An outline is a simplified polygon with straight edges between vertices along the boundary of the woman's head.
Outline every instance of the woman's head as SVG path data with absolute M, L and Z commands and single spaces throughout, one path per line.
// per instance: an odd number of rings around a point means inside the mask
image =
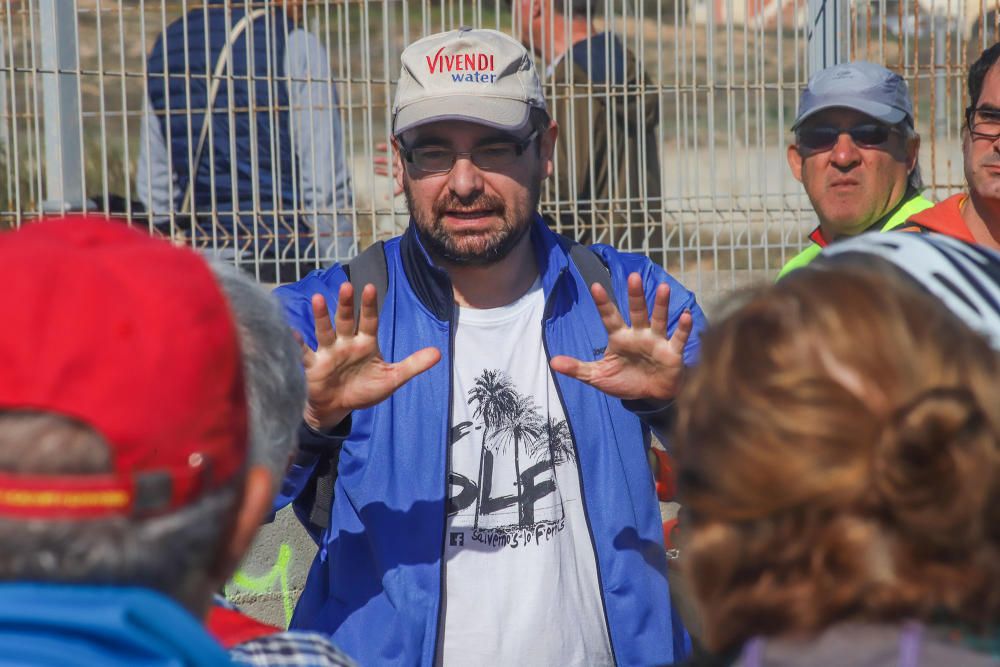
M 680 399 L 676 438 L 682 501 L 690 514 L 686 560 L 711 649 L 729 649 L 755 635 L 807 634 L 843 619 L 894 620 L 943 613 L 973 622 L 1000 610 L 1000 399 L 1000 363 L 986 341 L 884 261 L 874 257 L 867 266 L 802 269 L 754 295 L 702 337 L 702 360 Z

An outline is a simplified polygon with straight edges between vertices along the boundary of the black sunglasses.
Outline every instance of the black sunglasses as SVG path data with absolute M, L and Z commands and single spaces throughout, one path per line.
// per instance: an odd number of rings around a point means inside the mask
M 846 128 L 841 128 L 830 126 L 817 126 L 804 128 L 797 130 L 797 142 L 800 147 L 812 151 L 818 152 L 832 149 L 837 142 L 841 134 L 847 133 L 856 145 L 867 148 L 873 148 L 882 146 L 887 142 L 891 133 L 895 131 L 893 127 L 877 123 L 868 123 Z

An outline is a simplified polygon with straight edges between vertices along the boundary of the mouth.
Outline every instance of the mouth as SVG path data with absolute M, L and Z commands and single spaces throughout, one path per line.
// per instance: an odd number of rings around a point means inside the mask
M 443 212 L 443 217 L 460 221 L 471 222 L 479 221 L 488 218 L 497 217 L 497 212 L 492 209 L 478 209 L 464 210 L 447 210 Z
M 852 179 L 838 179 L 830 182 L 830 189 L 848 189 L 855 188 L 860 185 L 859 181 Z

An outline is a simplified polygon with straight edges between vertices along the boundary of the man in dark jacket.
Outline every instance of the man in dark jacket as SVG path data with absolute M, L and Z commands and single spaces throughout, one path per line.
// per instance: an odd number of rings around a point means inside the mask
M 264 282 L 286 282 L 313 268 L 354 255 L 352 223 L 344 212 L 352 203 L 351 182 L 345 160 L 336 88 L 332 84 L 328 52 L 316 36 L 304 28 L 303 0 L 288 0 L 278 3 L 234 3 L 218 0 L 194 9 L 166 26 L 147 57 L 148 78 L 135 181 L 138 196 L 156 224 L 186 237 L 192 245 L 251 266 Z
M 643 665 L 668 663 L 685 655 L 690 642 L 670 604 L 660 517 L 646 456 L 650 424 L 669 411 L 687 365 L 695 362 L 704 318 L 692 294 L 646 258 L 598 245 L 589 250 L 549 231 L 537 212 L 540 190 L 552 171 L 558 128 L 550 119 L 531 57 L 518 42 L 497 31 L 467 29 L 428 36 L 405 49 L 393 113 L 395 175 L 407 199 L 412 221 L 404 235 L 374 248 L 388 275 L 383 293 L 367 284 L 359 296 L 340 265 L 278 290 L 290 321 L 303 337 L 308 397 L 303 452 L 291 470 L 281 496 L 311 512 L 309 480 L 323 461 L 334 461 L 337 482 L 324 529 L 313 530 L 320 549 L 291 624 L 296 628 L 324 630 L 361 664 Z M 355 319 L 354 298 L 360 297 L 360 319 Z M 605 278 L 613 297 L 598 283 Z

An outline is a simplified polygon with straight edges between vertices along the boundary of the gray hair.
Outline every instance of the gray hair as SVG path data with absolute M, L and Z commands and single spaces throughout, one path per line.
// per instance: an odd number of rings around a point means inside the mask
M 231 483 L 184 508 L 164 516 L 142 519 L 119 517 L 78 520 L 33 519 L 29 520 L 0 518 L 0 581 L 26 581 L 146 587 L 164 593 L 195 613 L 200 613 L 211 593 L 210 569 L 220 554 L 236 516 L 235 505 L 243 480 L 243 472 Z M 102 436 L 84 424 L 53 413 L 11 411 L 0 413 L 0 470 L 11 473 L 36 474 L 101 474 L 112 470 L 108 444 Z
M 227 298 L 236 324 L 241 348 L 247 398 L 250 439 L 249 458 L 251 465 L 264 465 L 271 471 L 275 493 L 285 475 L 289 463 L 297 448 L 297 437 L 306 399 L 306 390 L 299 346 L 284 319 L 277 301 L 251 278 L 230 265 L 212 261 L 211 265 L 220 286 Z

